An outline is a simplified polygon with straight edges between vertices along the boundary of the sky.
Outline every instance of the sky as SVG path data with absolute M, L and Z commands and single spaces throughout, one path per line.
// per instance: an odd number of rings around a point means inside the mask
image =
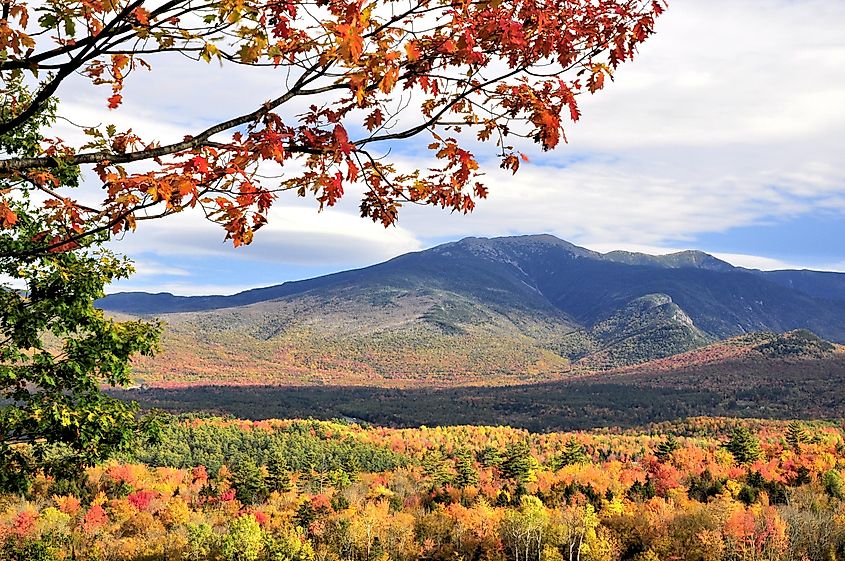
M 600 252 L 621 249 L 661 254 L 689 248 L 707 251 L 736 265 L 764 269 L 793 268 L 845 271 L 845 58 L 845 3 L 841 0 L 672 0 L 668 11 L 658 20 L 657 33 L 642 46 L 638 58 L 617 70 L 615 81 L 594 97 L 581 97 L 582 120 L 566 130 L 569 143 L 547 154 L 526 146 L 530 161 L 514 176 L 501 171 L 494 160 L 482 161 L 490 194 L 469 217 L 422 207 L 403 209 L 397 226 L 386 229 L 358 217 L 358 201 L 352 192 L 336 208 L 317 214 L 314 202 L 283 196 L 276 203 L 268 226 L 260 231 L 251 247 L 235 249 L 223 241 L 222 230 L 192 213 L 144 223 L 111 246 L 136 261 L 137 275 L 110 288 L 181 294 L 225 294 L 377 263 L 395 256 L 465 237 L 549 233 Z M 177 60 L 153 61 L 155 70 L 128 83 L 122 109 L 104 117 L 102 97 L 73 82 L 58 94 L 73 120 L 87 125 L 107 119 L 163 141 L 201 130 L 204 126 L 251 109 L 272 96 L 279 77 L 262 72 L 234 75 L 232 70 Z M 426 138 L 398 146 L 391 156 L 402 166 L 420 166 Z

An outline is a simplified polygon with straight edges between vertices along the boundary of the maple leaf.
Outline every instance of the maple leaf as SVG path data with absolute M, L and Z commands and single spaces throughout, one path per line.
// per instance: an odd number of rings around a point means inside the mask
M 16 213 L 9 208 L 5 203 L 0 203 L 0 229 L 9 229 L 13 227 L 17 222 L 18 218 Z
M 149 25 L 149 13 L 145 8 L 137 7 L 133 12 L 133 14 L 140 25 L 146 26 Z
M 348 156 L 353 151 L 355 147 L 349 140 L 347 132 L 342 125 L 339 124 L 335 126 L 332 134 L 337 144 L 338 149 L 344 154 Z
M 381 126 L 383 122 L 383 114 L 381 109 L 377 108 L 367 116 L 365 120 L 365 125 L 367 129 L 371 132 L 375 129 Z

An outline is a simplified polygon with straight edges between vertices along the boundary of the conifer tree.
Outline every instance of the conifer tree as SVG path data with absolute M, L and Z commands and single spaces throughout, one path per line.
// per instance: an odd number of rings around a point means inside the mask
M 503 460 L 501 452 L 498 448 L 491 446 L 486 446 L 477 452 L 476 456 L 479 463 L 485 468 L 498 467 L 500 466 Z
M 800 451 L 800 446 L 808 442 L 809 438 L 803 424 L 796 420 L 789 423 L 786 434 L 786 441 L 796 452 Z
M 511 479 L 521 484 L 530 481 L 533 476 L 535 467 L 535 461 L 531 455 L 530 447 L 525 441 L 509 444 L 506 449 L 505 457 L 500 467 L 502 476 L 507 479 Z
M 478 473 L 475 468 L 471 455 L 467 451 L 463 450 L 456 455 L 455 466 L 457 473 L 455 480 L 455 485 L 460 488 L 472 487 L 477 485 L 479 480 Z
M 587 463 L 589 459 L 582 445 L 572 436 L 564 446 L 563 451 L 553 459 L 551 467 L 556 470 L 568 465 Z
M 724 445 L 727 450 L 731 452 L 737 462 L 741 464 L 749 464 L 763 456 L 759 441 L 746 427 L 740 426 L 735 428 L 729 441 Z
M 674 435 L 670 434 L 665 441 L 659 444 L 656 450 L 656 456 L 661 462 L 665 462 L 671 457 L 672 453 L 680 447 L 680 444 Z
M 260 469 L 253 459 L 247 457 L 241 459 L 233 469 L 231 482 L 236 494 L 236 498 L 244 504 L 254 504 L 262 501 L 266 498 L 267 492 L 265 481 Z
M 278 492 L 283 493 L 291 490 L 291 473 L 284 453 L 280 447 L 274 447 L 271 452 L 267 465 L 267 475 L 265 479 L 266 488 L 270 492 Z
M 422 460 L 423 473 L 431 479 L 432 487 L 441 487 L 451 481 L 452 475 L 449 471 L 446 461 L 442 454 L 439 450 L 431 450 L 425 454 Z

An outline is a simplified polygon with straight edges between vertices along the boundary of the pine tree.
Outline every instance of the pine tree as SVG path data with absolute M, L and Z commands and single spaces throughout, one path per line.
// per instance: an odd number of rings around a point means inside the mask
M 238 500 L 245 504 L 254 504 L 266 500 L 267 490 L 264 479 L 258 466 L 253 459 L 247 457 L 240 460 L 236 466 L 232 473 L 232 486 L 235 490 L 236 496 Z
M 502 476 L 507 479 L 511 479 L 521 484 L 529 481 L 532 479 L 536 462 L 531 455 L 530 447 L 526 442 L 510 443 L 506 449 L 505 457 L 500 467 Z
M 788 424 L 786 435 L 786 441 L 796 452 L 800 451 L 801 444 L 808 443 L 809 438 L 803 424 L 798 421 L 793 421 Z
M 272 449 L 267 465 L 267 474 L 265 481 L 268 491 L 284 493 L 291 490 L 291 475 L 285 455 L 280 448 L 276 447 Z
M 656 456 L 661 462 L 665 462 L 671 457 L 672 453 L 680 447 L 680 444 L 674 435 L 670 434 L 665 441 L 659 444 L 656 450 Z
M 739 426 L 735 428 L 730 440 L 723 446 L 731 452 L 737 462 L 741 464 L 749 464 L 763 456 L 759 441 L 746 427 Z
M 498 467 L 500 466 L 503 460 L 501 452 L 498 448 L 491 446 L 487 446 L 477 452 L 476 456 L 479 463 L 485 468 Z
M 423 473 L 431 479 L 432 487 L 441 487 L 451 481 L 452 475 L 449 471 L 447 463 L 441 452 L 437 450 L 431 450 L 425 454 L 422 460 Z
M 344 473 L 349 477 L 350 481 L 354 481 L 357 477 L 361 470 L 360 462 L 355 454 L 351 452 L 343 459 L 341 468 Z
M 590 462 L 589 459 L 582 445 L 572 436 L 564 446 L 562 452 L 553 458 L 549 463 L 552 470 L 557 470 L 565 466 Z
M 455 480 L 455 485 L 460 488 L 472 487 L 477 485 L 479 480 L 478 474 L 475 468 L 471 455 L 466 451 L 462 451 L 456 454 L 455 466 L 457 473 Z

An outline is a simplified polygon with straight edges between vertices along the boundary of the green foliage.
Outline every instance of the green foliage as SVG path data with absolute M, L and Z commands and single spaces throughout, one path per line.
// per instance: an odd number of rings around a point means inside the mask
M 638 480 L 632 484 L 627 493 L 628 499 L 635 500 L 646 501 L 656 496 L 657 492 L 654 482 L 651 478 L 646 478 L 645 482 Z
M 263 533 L 254 516 L 250 514 L 244 514 L 232 520 L 229 525 L 229 531 L 222 541 L 221 551 L 226 561 L 256 561 L 263 550 Z
M 762 452 L 759 441 L 755 435 L 745 426 L 738 426 L 734 430 L 729 441 L 724 446 L 733 456 L 736 461 L 741 464 L 748 464 L 753 462 L 762 457 Z
M 671 458 L 671 454 L 680 447 L 680 444 L 674 435 L 670 434 L 665 441 L 660 443 L 656 450 L 656 457 L 662 462 L 664 462 Z
M 53 561 L 57 559 L 52 550 L 49 546 L 41 541 L 33 540 L 22 540 L 16 544 L 10 541 L 5 548 L 0 549 L 0 554 L 4 560 L 11 561 Z
M 314 549 L 310 542 L 306 540 L 300 535 L 292 531 L 279 536 L 265 536 L 264 550 L 267 561 L 313 561 L 315 557 Z
M 155 422 L 138 419 L 137 406 L 107 396 L 100 389 L 101 384 L 123 386 L 130 384 L 130 360 L 137 354 L 150 355 L 156 349 L 159 329 L 157 325 L 136 321 L 121 322 L 108 318 L 93 303 L 104 294 L 104 286 L 118 278 L 125 278 L 131 271 L 129 264 L 97 246 L 102 239 L 80 241 L 79 248 L 20 258 L 44 231 L 45 217 L 31 211 L 25 200 L 14 207 L 18 222 L 15 232 L 0 231 L 0 272 L 24 284 L 26 289 L 18 290 L 7 285 L 0 288 L 0 394 L 6 401 L 0 413 L 0 488 L 24 490 L 33 475 L 40 471 L 59 477 L 76 476 L 80 469 L 128 448 L 138 435 L 154 430 Z
M 798 421 L 793 421 L 788 424 L 786 435 L 786 440 L 795 452 L 800 451 L 800 446 L 809 441 L 809 438 L 803 424 Z
M 291 490 L 291 473 L 283 450 L 278 447 L 273 447 L 271 451 L 267 464 L 267 474 L 265 481 L 268 491 L 273 492 L 286 492 Z
M 554 470 L 560 469 L 561 467 L 589 462 L 589 458 L 586 453 L 583 446 L 572 436 L 566 443 L 561 453 L 552 458 L 549 464 L 550 468 Z
M 473 461 L 472 455 L 466 450 L 461 450 L 456 454 L 455 463 L 455 468 L 457 473 L 455 477 L 455 485 L 462 489 L 468 487 L 476 486 L 479 481 L 479 477 Z
M 503 477 L 514 481 L 521 484 L 527 483 L 533 479 L 537 463 L 531 454 L 531 449 L 527 442 L 522 441 L 507 445 L 504 459 L 500 467 L 501 473 Z
M 54 216 L 60 215 L 66 201 L 37 202 L 30 194 L 40 182 L 11 177 L 0 180 L 0 194 L 14 188 L 18 195 L 2 203 L 4 216 L 0 224 L 0 274 L 15 284 L 0 283 L 0 490 L 25 491 L 34 475 L 40 471 L 60 479 L 75 478 L 82 469 L 129 447 L 137 435 L 155 433 L 155 421 L 138 419 L 137 406 L 104 395 L 100 385 L 118 387 L 130 384 L 130 363 L 135 355 L 151 355 L 158 345 L 159 325 L 135 321 L 120 322 L 107 317 L 93 303 L 104 296 L 104 287 L 118 278 L 125 278 L 133 271 L 128 262 L 99 247 L 108 237 L 108 229 L 93 229 L 87 236 L 71 236 Z M 0 136 L 0 152 L 18 156 L 32 156 L 40 153 L 41 130 L 54 122 L 56 102 L 50 99 L 25 123 Z M 51 173 L 57 187 L 77 187 L 80 172 L 77 166 L 65 165 L 59 153 Z M 21 102 L 31 99 L 19 75 L 5 84 L 4 94 Z M 19 105 L 4 103 L 0 109 L 0 122 L 12 118 Z M 68 241 L 57 245 L 54 240 Z
M 504 460 L 500 450 L 493 446 L 486 446 L 477 452 L 477 460 L 484 468 L 499 467 Z
M 429 450 L 422 459 L 423 473 L 430 479 L 432 487 L 441 487 L 452 481 L 453 475 L 449 469 L 449 465 L 442 453 L 438 450 Z
M 190 561 L 203 561 L 212 558 L 212 553 L 217 546 L 218 539 L 210 525 L 206 523 L 196 524 L 189 523 L 186 528 L 187 532 L 187 559 Z
M 143 444 L 123 455 L 123 459 L 155 466 L 182 467 L 205 466 L 214 474 L 221 466 L 241 457 L 249 457 L 259 465 L 269 465 L 273 456 L 281 455 L 288 469 L 299 472 L 317 471 L 325 472 L 358 466 L 361 471 L 370 472 L 384 471 L 407 465 L 408 459 L 383 447 L 360 441 L 350 436 L 328 437 L 316 422 L 298 421 L 285 428 L 276 430 L 241 430 L 238 426 L 212 423 L 170 422 L 165 425 L 156 441 Z
M 263 502 L 266 498 L 268 492 L 265 480 L 260 469 L 253 459 L 247 457 L 239 460 L 232 471 L 231 483 L 236 493 L 238 500 L 245 504 L 253 504 Z
M 839 471 L 835 470 L 828 470 L 822 477 L 822 484 L 827 494 L 831 497 L 836 498 L 841 500 L 845 499 L 845 484 Z

